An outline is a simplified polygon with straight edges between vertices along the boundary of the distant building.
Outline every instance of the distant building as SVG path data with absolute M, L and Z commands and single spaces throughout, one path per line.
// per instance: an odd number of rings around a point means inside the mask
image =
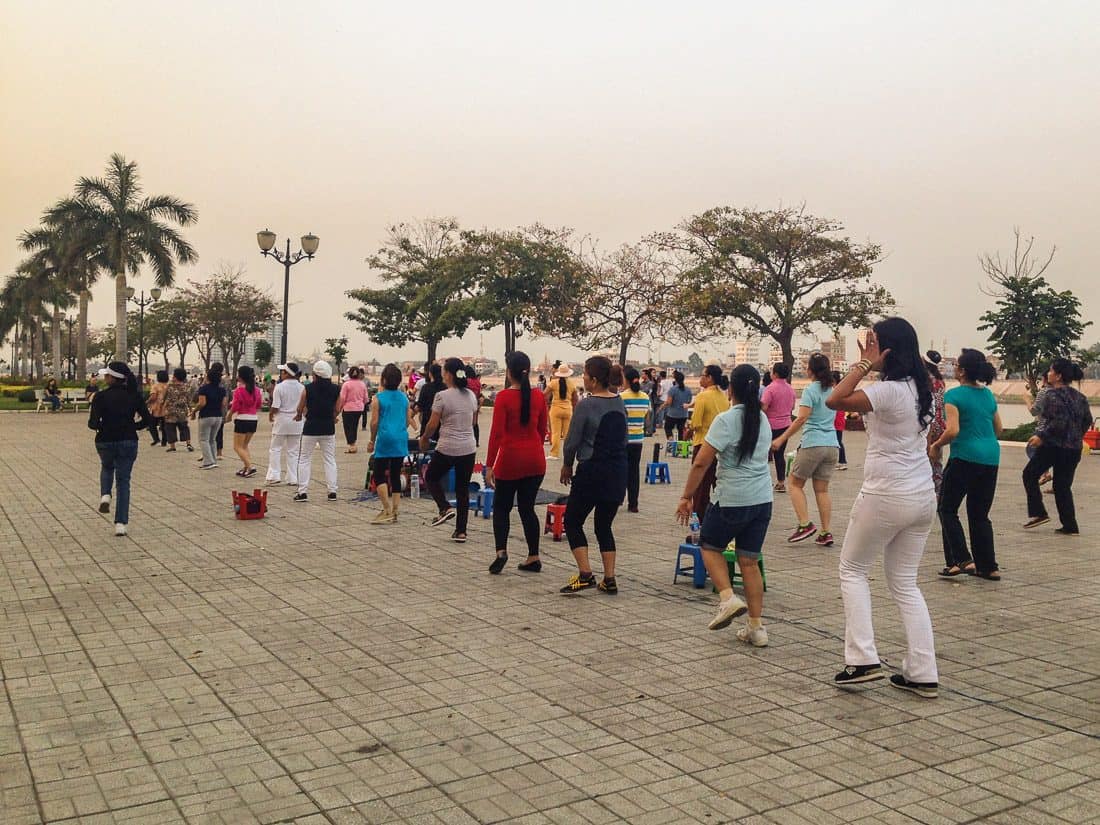
M 830 340 L 821 340 L 819 343 L 819 351 L 829 359 L 833 369 L 842 372 L 846 372 L 848 368 L 847 355 L 847 345 L 845 336 L 839 334 Z
M 728 357 L 733 360 L 733 365 L 747 364 L 755 366 L 760 364 L 760 356 L 761 346 L 759 340 L 739 340 L 734 342 L 734 352 Z

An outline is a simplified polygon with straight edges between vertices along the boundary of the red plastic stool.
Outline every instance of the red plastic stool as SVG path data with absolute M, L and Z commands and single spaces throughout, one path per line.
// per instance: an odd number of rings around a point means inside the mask
M 560 541 L 562 537 L 564 529 L 564 514 L 567 506 L 563 504 L 548 504 L 544 530 L 544 534 L 552 532 L 554 541 Z
M 267 510 L 267 490 L 255 489 L 252 494 L 242 492 L 232 491 L 232 496 L 234 507 L 235 517 L 240 520 L 251 520 L 264 518 Z

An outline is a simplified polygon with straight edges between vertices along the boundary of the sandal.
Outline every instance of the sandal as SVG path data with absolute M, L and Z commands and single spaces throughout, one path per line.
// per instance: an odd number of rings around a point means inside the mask
M 783 482 L 779 482 L 774 485 L 773 490 L 776 492 L 786 492 L 785 484 Z
M 949 567 L 945 567 L 937 574 L 942 577 L 953 577 L 964 574 L 965 570 L 956 565 Z
M 994 581 L 1000 581 L 1002 578 L 998 571 L 981 572 L 975 571 L 974 575 L 978 578 Z

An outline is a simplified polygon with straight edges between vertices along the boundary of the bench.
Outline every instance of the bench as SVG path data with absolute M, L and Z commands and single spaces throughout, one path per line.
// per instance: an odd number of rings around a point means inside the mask
M 62 389 L 62 398 L 63 406 L 69 406 L 75 412 L 80 411 L 82 407 L 87 407 L 91 404 L 86 399 L 86 395 L 84 390 L 77 388 Z

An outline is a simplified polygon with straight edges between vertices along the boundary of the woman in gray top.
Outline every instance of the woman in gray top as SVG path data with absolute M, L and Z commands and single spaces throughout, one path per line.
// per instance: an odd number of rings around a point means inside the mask
M 478 400 L 475 394 L 467 388 L 467 376 L 462 360 L 448 357 L 443 366 L 443 380 L 447 389 L 436 394 L 433 400 L 431 417 L 419 440 L 420 450 L 427 451 L 431 437 L 438 431 L 436 448 L 426 474 L 426 484 L 439 509 L 439 513 L 432 523 L 433 527 L 456 518 L 452 540 L 459 543 L 466 542 L 469 502 L 469 485 L 476 454 L 474 427 L 478 412 Z M 456 508 L 451 508 L 443 488 L 442 479 L 453 466 L 455 473 Z

